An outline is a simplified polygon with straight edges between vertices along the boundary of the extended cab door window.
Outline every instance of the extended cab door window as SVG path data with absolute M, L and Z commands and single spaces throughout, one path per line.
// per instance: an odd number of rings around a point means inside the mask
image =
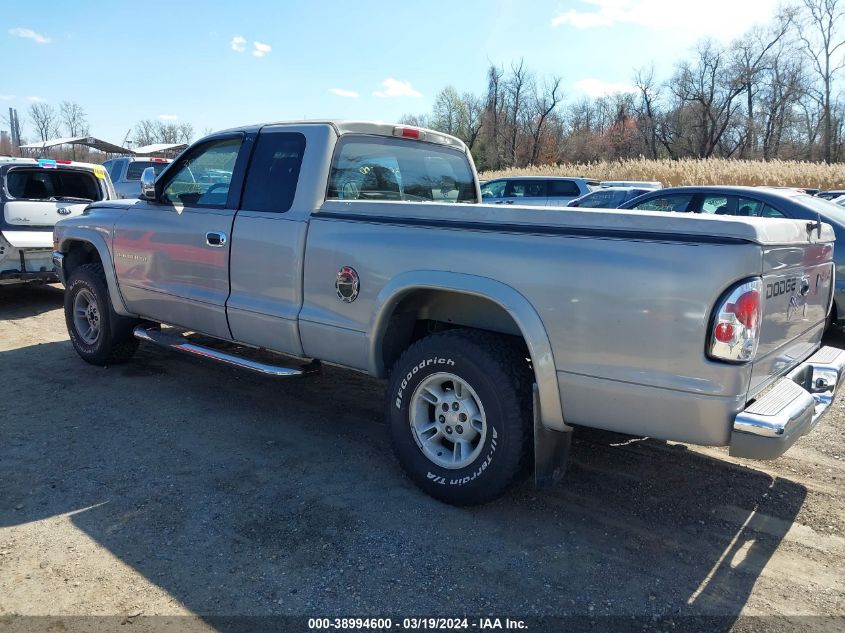
M 160 198 L 163 203 L 191 207 L 201 207 L 222 208 L 226 205 L 231 182 L 242 141 L 240 137 L 214 140 L 194 148 L 188 155 L 181 158 L 171 171 L 172 176 L 163 185 Z
M 262 132 L 259 136 L 250 164 L 243 193 L 241 208 L 253 211 L 284 213 L 290 209 L 294 199 L 306 143 L 305 136 L 300 133 Z

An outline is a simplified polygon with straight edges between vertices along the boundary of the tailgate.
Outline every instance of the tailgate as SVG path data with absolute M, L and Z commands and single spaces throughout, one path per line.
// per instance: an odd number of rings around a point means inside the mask
M 7 226 L 26 230 L 26 227 L 42 227 L 53 226 L 58 220 L 82 214 L 89 202 L 49 201 L 31 201 L 23 200 L 6 202 L 4 206 L 4 219 Z
M 801 246 L 770 247 L 764 250 L 762 302 L 762 321 L 759 346 L 753 366 L 749 397 L 753 397 L 775 378 L 782 375 L 813 352 L 819 345 L 832 299 L 833 277 L 833 245 L 829 243 L 808 244 Z

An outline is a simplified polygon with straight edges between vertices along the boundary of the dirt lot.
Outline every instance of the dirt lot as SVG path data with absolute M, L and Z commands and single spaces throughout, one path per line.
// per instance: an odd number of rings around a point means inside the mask
M 423 495 L 403 475 L 391 454 L 382 420 L 383 384 L 355 373 L 329 368 L 319 378 L 280 383 L 144 346 L 131 364 L 102 369 L 81 362 L 66 339 L 60 287 L 0 289 L 0 619 L 0 628 L 27 621 L 9 615 L 117 615 L 129 622 L 147 615 L 441 615 L 724 616 L 717 628 L 832 629 L 845 621 L 811 617 L 785 622 L 787 616 L 845 615 L 845 447 L 845 405 L 840 398 L 823 424 L 780 460 L 760 464 L 729 458 L 725 452 L 579 429 L 566 481 L 555 489 L 538 494 L 526 483 L 495 503 L 472 509 L 451 508 Z M 767 620 L 736 619 L 740 616 L 775 615 Z M 212 617 L 197 621 L 214 629 Z

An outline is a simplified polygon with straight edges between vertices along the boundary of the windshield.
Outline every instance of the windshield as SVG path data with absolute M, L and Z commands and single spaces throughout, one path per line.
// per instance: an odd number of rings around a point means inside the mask
M 126 175 L 126 180 L 140 180 L 142 174 L 145 169 L 153 166 L 156 177 L 167 167 L 168 163 L 147 161 L 134 161 L 129 163 Z
M 354 200 L 414 201 L 477 203 L 474 177 L 468 159 L 463 152 L 429 143 L 384 137 L 347 136 L 341 139 L 332 167 L 327 194 L 327 199 Z
M 102 200 L 104 196 L 103 191 L 92 172 L 80 170 L 32 168 L 13 168 L 6 175 L 6 188 L 10 196 L 17 199 L 36 200 L 95 201 Z

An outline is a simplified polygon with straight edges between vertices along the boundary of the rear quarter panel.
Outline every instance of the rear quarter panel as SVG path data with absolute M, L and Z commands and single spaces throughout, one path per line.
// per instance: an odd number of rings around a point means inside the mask
M 677 421 L 649 403 L 661 397 L 666 404 L 680 402 L 703 411 L 715 400 L 721 409 L 738 410 L 744 404 L 752 367 L 712 362 L 705 355 L 706 334 L 713 304 L 732 283 L 761 272 L 761 249 L 757 245 L 658 241 L 642 237 L 625 239 L 526 233 L 460 230 L 442 226 L 416 226 L 359 220 L 324 219 L 315 213 L 309 229 L 300 327 L 305 354 L 365 370 L 372 315 L 379 293 L 394 276 L 416 270 L 453 271 L 497 280 L 517 290 L 532 305 L 543 322 L 552 346 L 566 422 L 713 444 L 722 443 L 729 433 L 725 416 L 712 416 L 711 428 L 677 429 Z M 359 298 L 353 303 L 343 304 L 335 294 L 334 277 L 342 266 L 353 266 L 362 278 Z M 343 203 L 326 203 L 324 210 L 343 209 Z M 590 388 L 602 396 L 597 399 L 586 393 Z M 629 396 L 634 387 L 638 397 Z

